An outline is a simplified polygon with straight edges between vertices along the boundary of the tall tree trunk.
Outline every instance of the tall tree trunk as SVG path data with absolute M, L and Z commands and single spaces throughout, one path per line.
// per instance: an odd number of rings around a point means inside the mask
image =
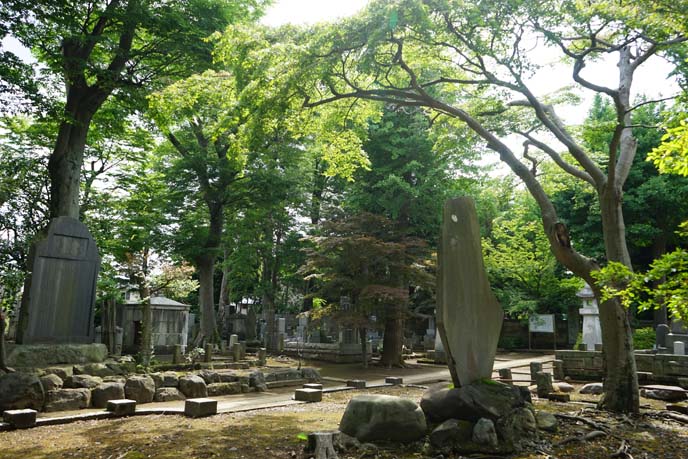
M 228 263 L 228 251 L 225 247 L 224 251 L 222 273 L 222 277 L 220 287 L 220 294 L 218 302 L 218 324 L 220 335 L 224 336 L 230 298 L 229 279 L 230 271 Z
M 149 366 L 153 355 L 152 330 L 153 322 L 151 301 L 150 294 L 150 288 L 146 285 L 143 289 L 143 294 L 142 313 L 141 350 L 142 364 L 145 368 Z
M 114 299 L 109 299 L 105 301 L 103 315 L 103 335 L 105 338 L 105 343 L 111 356 L 116 354 L 116 303 Z
M 363 327 L 358 327 L 359 335 L 361 343 L 361 348 L 362 360 L 363 368 L 368 368 L 368 364 L 367 341 L 367 328 Z
M 383 354 L 382 352 L 380 363 L 388 367 L 395 366 L 403 366 L 403 354 L 402 356 L 404 329 L 404 321 L 399 312 L 396 310 L 394 316 L 386 319 L 385 324 L 383 342 Z
M 204 343 L 213 341 L 215 337 L 216 326 L 214 306 L 214 293 L 213 284 L 215 257 L 209 254 L 204 254 L 196 258 L 196 266 L 198 271 L 199 283 L 200 328 L 201 339 Z
M 7 367 L 6 357 L 5 342 L 6 318 L 4 311 L 0 310 L 0 370 L 7 372 L 13 372 L 13 370 Z
M 263 304 L 266 317 L 266 326 L 264 339 L 266 348 L 270 351 L 277 351 L 278 339 L 276 331 L 275 308 L 274 299 L 271 292 L 265 292 L 263 296 Z
M 652 252 L 652 258 L 655 260 L 666 254 L 667 248 L 667 238 L 666 231 L 663 230 L 662 232 L 653 243 Z M 666 303 L 661 299 L 660 299 L 654 310 L 654 328 L 656 329 L 659 324 L 668 324 L 668 313 Z M 653 288 L 657 288 L 665 280 L 663 279 L 653 282 Z

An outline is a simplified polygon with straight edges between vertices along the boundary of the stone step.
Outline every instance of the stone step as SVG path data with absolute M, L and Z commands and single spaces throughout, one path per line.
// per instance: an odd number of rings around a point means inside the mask
M 286 380 L 270 381 L 266 382 L 267 387 L 271 389 L 275 388 L 286 387 L 297 386 L 301 386 L 308 382 L 308 380 L 302 378 L 300 379 L 292 379 Z

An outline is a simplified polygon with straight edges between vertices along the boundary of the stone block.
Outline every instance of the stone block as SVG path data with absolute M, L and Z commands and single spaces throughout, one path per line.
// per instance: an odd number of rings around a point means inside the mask
M 241 383 L 237 381 L 238 382 L 220 383 L 213 383 L 207 385 L 207 390 L 208 396 L 217 396 L 238 394 L 242 392 L 241 387 Z
M 387 384 L 398 385 L 402 385 L 403 383 L 403 378 L 401 377 L 386 377 L 385 379 L 385 383 Z
M 134 415 L 136 408 L 136 401 L 127 399 L 121 399 L 117 400 L 109 400 L 107 403 L 106 411 L 111 412 L 117 416 L 125 416 Z
M 365 380 L 349 380 L 345 383 L 347 387 L 352 387 L 357 389 L 361 389 L 366 388 L 367 384 Z
M 318 383 L 307 383 L 303 385 L 304 390 L 305 389 L 314 389 L 322 391 L 323 387 L 323 385 Z
M 571 398 L 570 394 L 568 393 L 553 392 L 546 394 L 546 398 L 552 401 L 559 402 L 570 402 Z
M 554 379 L 559 380 L 564 380 L 565 376 L 564 368 L 564 364 L 562 360 L 554 360 L 553 365 L 553 373 Z
M 76 364 L 94 362 L 102 362 L 106 359 L 108 351 L 106 346 L 101 343 L 93 343 L 91 344 L 36 344 L 26 345 L 28 344 L 14 346 L 8 353 L 7 358 L 7 362 L 9 366 L 18 367 L 42 367 L 59 364 Z
M 17 429 L 29 428 L 35 426 L 36 422 L 37 411 L 30 409 L 23 409 L 21 410 L 10 410 L 4 411 L 3 416 L 4 422 L 9 423 L 13 427 Z
M 194 399 L 186 399 L 184 412 L 185 416 L 195 418 L 209 416 L 217 414 L 217 402 L 218 401 L 206 398 L 198 398 Z
M 318 402 L 322 401 L 322 390 L 314 389 L 309 389 L 306 388 L 302 389 L 297 389 L 295 392 L 295 401 L 314 402 Z
M 69 411 L 82 409 L 90 407 L 91 402 L 91 390 L 86 388 L 76 388 L 74 389 L 63 389 L 47 392 L 44 408 L 44 412 Z

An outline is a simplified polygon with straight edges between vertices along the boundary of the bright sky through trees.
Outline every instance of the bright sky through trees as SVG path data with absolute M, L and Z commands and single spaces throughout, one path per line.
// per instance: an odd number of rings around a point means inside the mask
M 297 24 L 310 24 L 325 21 L 332 21 L 338 18 L 349 16 L 357 12 L 367 4 L 368 0 L 277 0 L 267 11 L 261 22 L 267 25 L 276 26 L 288 23 Z

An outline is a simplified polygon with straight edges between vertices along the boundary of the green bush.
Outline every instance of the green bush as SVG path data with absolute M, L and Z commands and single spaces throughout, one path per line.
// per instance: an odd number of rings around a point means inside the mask
M 633 335 L 633 343 L 635 349 L 652 349 L 655 344 L 656 335 L 654 329 L 650 327 L 635 329 Z

